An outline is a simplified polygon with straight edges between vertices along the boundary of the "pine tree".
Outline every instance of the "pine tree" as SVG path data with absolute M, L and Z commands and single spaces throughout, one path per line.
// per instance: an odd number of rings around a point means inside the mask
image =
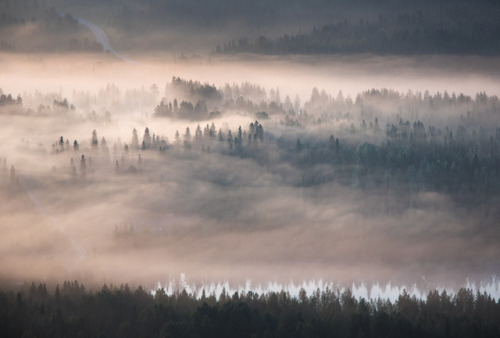
M 86 162 L 85 155 L 82 154 L 80 162 L 80 174 L 82 177 L 86 176 L 86 172 L 87 166 Z
M 139 143 L 138 139 L 137 130 L 134 128 L 132 132 L 132 137 L 130 145 L 131 145 L 132 150 L 138 150 L 139 148 Z
M 93 130 L 91 140 L 91 146 L 93 150 L 96 150 L 98 146 L 99 142 L 97 137 L 97 133 L 96 130 Z

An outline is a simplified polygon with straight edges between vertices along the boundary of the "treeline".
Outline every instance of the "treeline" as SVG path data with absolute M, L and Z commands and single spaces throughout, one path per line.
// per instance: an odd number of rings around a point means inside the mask
M 412 91 L 404 93 L 389 89 L 372 89 L 361 92 L 354 97 L 344 95 L 340 90 L 336 96 L 314 87 L 309 99 L 302 104 L 298 96 L 291 98 L 287 94 L 283 99 L 278 88 L 267 91 L 258 85 L 245 82 L 240 84 L 226 84 L 218 88 L 208 84 L 174 77 L 166 87 L 166 95 L 154 109 L 154 117 L 171 117 L 192 120 L 209 120 L 224 114 L 236 112 L 251 115 L 264 111 L 269 116 L 285 116 L 287 125 L 305 126 L 309 124 L 318 124 L 350 120 L 356 124 L 363 119 L 383 116 L 393 118 L 397 121 L 401 118 L 421 120 L 427 124 L 438 124 L 441 128 L 445 122 L 454 128 L 460 123 L 475 127 L 496 125 L 500 123 L 497 112 L 500 108 L 499 99 L 494 95 L 490 96 L 483 92 L 478 93 L 473 97 L 459 93 L 438 92 L 433 94 L 428 92 Z M 114 94 L 114 101 L 121 99 L 119 94 Z
M 500 51 L 500 24 L 491 13 L 499 13 L 500 8 L 497 3 L 489 2 L 490 7 L 480 8 L 473 8 L 457 5 L 446 5 L 438 9 L 428 9 L 422 8 L 414 12 L 382 13 L 375 19 L 361 18 L 354 20 L 347 19 L 313 28 L 309 33 L 286 34 L 277 38 L 271 38 L 262 35 L 255 39 L 243 38 L 229 42 L 217 47 L 215 52 L 224 54 L 243 53 L 276 54 L 323 54 L 348 53 L 400 54 L 404 55 L 423 54 L 459 54 L 482 55 L 497 55 Z
M 231 41 L 215 50 L 220 53 L 237 53 L 246 52 L 272 54 L 351 53 L 404 54 L 450 53 L 490 55 L 499 53 L 499 23 L 500 7 L 497 1 L 490 0 L 472 1 L 468 0 L 452 1 L 397 1 L 382 0 L 376 1 L 360 0 L 354 1 L 338 0 L 334 1 L 314 0 L 236 1 L 222 0 L 201 2 L 196 0 L 152 0 L 147 2 L 138 0 L 78 1 L 40 0 L 0 1 L 0 27 L 34 24 L 45 33 L 49 32 L 57 36 L 74 34 L 78 29 L 77 21 L 69 15 L 61 16 L 61 12 L 80 13 L 95 18 L 95 10 L 102 22 L 131 34 L 145 34 L 180 27 L 201 27 L 209 32 L 216 33 L 229 27 L 234 30 L 235 21 L 242 27 L 241 31 L 225 32 L 224 40 L 246 35 L 245 31 L 257 28 L 261 36 L 256 39 L 252 37 Z M 61 42 L 57 50 L 101 50 L 89 34 L 86 39 L 80 35 Z M 27 48 L 25 43 L 6 38 L 0 41 L 0 49 L 23 50 Z M 170 48 L 160 38 L 148 45 L 152 49 Z M 274 39 L 276 30 L 282 32 L 284 28 L 292 33 Z M 311 28 L 314 24 L 318 26 L 308 33 L 296 33 Z
M 207 2 L 202 2 L 195 0 L 153 0 L 145 2 L 140 0 L 109 0 L 105 1 L 93 0 L 71 0 L 64 3 L 82 7 L 105 8 L 109 16 L 120 19 L 134 18 L 140 20 L 146 18 L 157 22 L 163 20 L 166 25 L 170 24 L 165 18 L 178 18 L 174 22 L 185 20 L 193 24 L 197 22 L 202 25 L 221 24 L 237 20 L 245 24 L 253 22 L 254 25 L 261 24 L 279 24 L 287 23 L 291 19 L 298 21 L 313 21 L 315 14 L 317 19 L 351 17 L 357 19 L 365 17 L 376 18 L 382 13 L 395 14 L 409 12 L 425 11 L 425 15 L 434 16 L 440 15 L 446 18 L 455 18 L 456 14 L 447 12 L 457 12 L 461 15 L 470 14 L 486 16 L 489 20 L 493 20 L 496 12 L 492 13 L 491 8 L 497 9 L 498 2 L 491 0 L 484 0 L 476 1 L 464 0 L 452 1 L 448 0 L 415 2 L 406 0 L 397 2 L 386 0 L 371 1 L 367 0 L 357 0 L 353 1 L 341 0 L 326 1 L 322 0 L 289 0 L 291 1 L 277 0 L 272 1 L 258 0 L 250 2 L 242 0 L 219 0 Z M 61 1 L 51 0 L 53 4 L 60 5 Z
M 17 98 L 13 98 L 11 94 L 7 94 L 6 96 L 0 88 L 0 107 L 8 106 L 13 105 L 22 105 L 22 99 L 20 95 L 17 96 Z
M 126 285 L 118 287 L 104 285 L 100 290 L 89 290 L 76 281 L 57 285 L 53 291 L 43 283 L 18 290 L 0 290 L 0 336 L 5 337 L 212 337 L 435 337 L 500 337 L 500 303 L 486 293 L 464 288 L 453 294 L 431 290 L 425 299 L 418 299 L 403 290 L 397 300 L 356 298 L 349 290 L 317 290 L 308 295 L 303 288 L 297 298 L 284 291 L 259 294 L 251 291 L 228 294 L 224 288 L 218 296 L 214 293 L 207 295 L 203 289 L 200 294 L 188 294 L 185 289 L 169 294 L 159 288 L 154 295 L 140 286 L 135 290 Z
M 76 109 L 74 105 L 68 102 L 67 98 L 60 98 L 59 95 L 55 95 L 44 97 L 46 102 L 50 97 L 53 101 L 49 104 L 39 103 L 37 109 L 25 108 L 23 99 L 20 94 L 15 98 L 10 94 L 4 94 L 0 87 L 0 115 L 4 114 L 7 115 L 16 115 L 39 116 L 54 116 L 67 114 Z

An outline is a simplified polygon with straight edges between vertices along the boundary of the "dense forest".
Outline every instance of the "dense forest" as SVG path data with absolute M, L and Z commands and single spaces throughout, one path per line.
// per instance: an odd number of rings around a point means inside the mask
M 464 12 L 475 16 L 482 15 L 494 22 L 494 15 L 498 12 L 497 2 L 490 0 L 472 1 L 468 0 L 452 1 L 448 0 L 432 1 L 400 1 L 380 0 L 376 1 L 360 0 L 353 1 L 339 0 L 330 1 L 320 0 L 307 1 L 301 0 L 286 1 L 282 0 L 267 1 L 263 0 L 257 0 L 253 2 L 222 0 L 208 2 L 193 0 L 184 1 L 178 0 L 155 0 L 146 2 L 137 0 L 118 1 L 114 0 L 104 1 L 91 0 L 81 1 L 59 1 L 55 0 L 51 2 L 62 7 L 65 3 L 80 7 L 101 6 L 109 11 L 108 15 L 116 16 L 123 15 L 133 19 L 147 18 L 153 21 L 171 19 L 177 16 L 192 23 L 196 21 L 205 25 L 222 24 L 236 20 L 244 24 L 254 21 L 254 25 L 262 24 L 268 25 L 285 23 L 289 20 L 309 21 L 315 18 L 322 21 L 329 17 L 337 19 L 344 17 L 353 18 L 377 18 L 382 13 L 397 14 L 409 11 L 414 12 L 421 10 L 426 10 L 425 14 L 436 15 L 442 15 L 442 18 L 454 18 L 455 15 L 464 17 Z M 451 10 L 456 13 L 447 14 Z M 432 14 L 435 10 L 438 14 Z
M 437 13 L 427 14 L 421 12 L 400 14 L 393 17 L 380 17 L 375 21 L 361 19 L 357 22 L 345 21 L 312 28 L 311 32 L 299 34 L 286 34 L 277 38 L 270 38 L 262 35 L 255 39 L 241 38 L 217 47 L 215 53 L 231 54 L 236 53 L 253 53 L 278 55 L 293 54 L 335 54 L 370 53 L 388 55 L 441 54 L 496 55 L 500 52 L 500 25 L 498 21 L 490 22 L 482 16 L 474 17 L 469 17 L 469 13 L 458 11 L 447 11 L 445 15 L 454 17 L 432 17 Z
M 124 48 L 146 48 L 145 41 L 149 50 L 173 50 L 173 44 L 192 50 L 220 45 L 213 51 L 217 53 L 302 54 L 363 53 L 408 55 L 419 54 L 450 54 L 497 55 L 500 49 L 498 17 L 500 13 L 498 2 L 489 0 L 475 1 L 390 1 L 386 0 L 374 1 L 359 0 L 354 2 L 341 0 L 333 1 L 226 1 L 180 1 L 176 0 L 154 1 L 92 1 L 25 0 L 19 1 L 6 0 L 0 3 L 0 30 L 4 32 L 0 37 L 0 49 L 7 51 L 69 51 L 100 51 L 99 47 L 72 16 L 93 17 L 111 29 L 114 39 Z M 21 37 L 27 32 L 39 35 L 39 39 L 45 40 L 45 45 L 32 40 L 29 45 Z M 171 39 L 171 34 L 184 37 Z M 200 35 L 200 29 L 206 31 Z
M 308 295 L 303 288 L 297 298 L 284 291 L 258 294 L 251 291 L 229 294 L 223 289 L 220 295 L 208 294 L 203 289 L 200 294 L 188 294 L 185 289 L 167 295 L 164 288 L 150 294 L 140 286 L 135 290 L 126 285 L 118 287 L 104 285 L 100 290 L 92 291 L 75 281 L 56 286 L 54 290 L 44 284 L 36 284 L 13 291 L 0 290 L 0 334 L 4 337 L 167 337 L 434 337 L 500 337 L 500 303 L 484 293 L 464 288 L 453 294 L 431 290 L 424 299 L 418 299 L 403 291 L 396 300 L 355 298 L 349 289 L 316 291 Z

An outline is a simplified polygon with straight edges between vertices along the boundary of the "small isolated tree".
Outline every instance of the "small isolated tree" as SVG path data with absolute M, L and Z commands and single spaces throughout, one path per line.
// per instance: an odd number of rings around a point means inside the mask
M 184 141 L 186 142 L 190 142 L 191 140 L 191 136 L 190 129 L 188 126 L 185 131 L 184 137 Z
M 91 146 L 93 150 L 96 150 L 98 146 L 99 142 L 97 137 L 97 133 L 96 130 L 93 130 L 91 140 Z
M 299 153 L 302 149 L 302 145 L 300 139 L 298 138 L 296 142 L 296 149 Z
M 178 130 L 176 130 L 175 137 L 174 136 L 175 144 L 176 146 L 180 146 L 181 142 L 180 139 L 180 135 Z
M 107 142 L 104 137 L 102 137 L 101 142 L 101 151 L 104 153 L 108 153 L 109 151 L 107 144 Z
M 201 142 L 203 134 L 202 135 L 202 130 L 199 124 L 198 124 L 196 129 L 195 132 L 195 138 L 196 142 Z
M 149 129 L 150 128 L 146 127 L 145 130 L 143 138 L 142 146 L 143 144 L 143 149 L 147 149 L 151 148 L 152 141 Z
M 139 143 L 138 139 L 137 130 L 134 128 L 132 132 L 131 146 L 132 150 L 138 150 L 139 148 Z
M 227 137 L 227 141 L 229 145 L 229 148 L 232 149 L 233 149 L 233 138 L 231 130 L 229 130 L 228 133 Z
M 237 138 L 238 144 L 241 144 L 243 139 L 242 133 L 242 129 L 240 125 L 238 128 L 237 134 Z
M 86 174 L 86 172 L 87 166 L 85 156 L 86 155 L 82 154 L 80 162 L 80 174 L 83 178 Z
M 175 98 L 173 102 L 173 110 L 175 114 L 179 109 L 178 102 L 176 98 Z

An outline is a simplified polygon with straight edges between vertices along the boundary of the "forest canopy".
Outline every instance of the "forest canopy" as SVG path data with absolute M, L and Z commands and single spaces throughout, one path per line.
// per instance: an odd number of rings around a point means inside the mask
M 224 288 L 220 294 L 206 294 L 204 289 L 200 294 L 188 294 L 184 289 L 168 295 L 161 287 L 152 295 L 140 286 L 134 290 L 127 285 L 118 287 L 105 285 L 97 291 L 87 290 L 84 285 L 75 281 L 57 285 L 54 289 L 42 284 L 35 284 L 17 291 L 0 290 L 0 334 L 5 337 L 30 335 L 37 336 L 63 337 L 67 336 L 148 337 L 357 337 L 498 337 L 500 333 L 500 306 L 497 300 L 475 290 L 462 288 L 453 294 L 431 290 L 424 299 L 418 299 L 403 290 L 395 302 L 385 299 L 372 299 L 356 298 L 349 289 L 316 291 L 309 295 L 303 288 L 297 298 L 284 291 L 259 294 L 251 291 L 229 294 Z

